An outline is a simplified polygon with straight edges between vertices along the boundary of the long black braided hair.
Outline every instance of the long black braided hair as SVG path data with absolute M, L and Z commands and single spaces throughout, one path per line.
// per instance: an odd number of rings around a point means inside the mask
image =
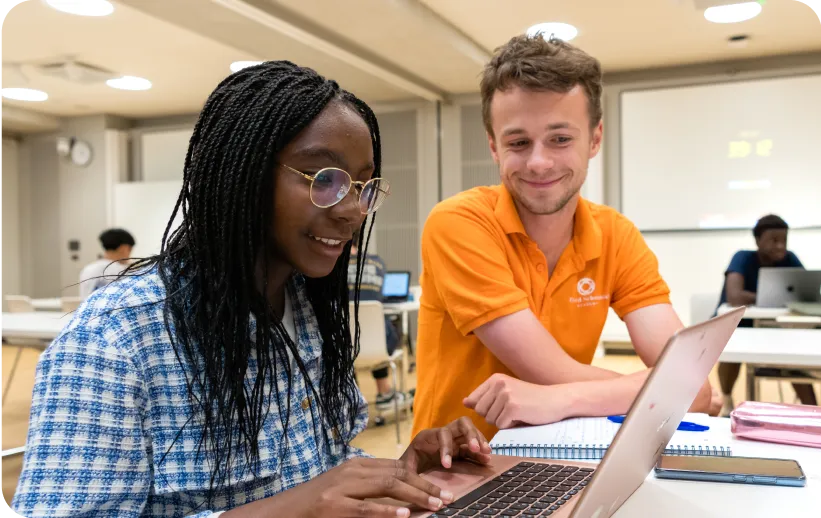
M 163 237 L 161 253 L 131 265 L 129 273 L 155 267 L 166 289 L 164 321 L 179 362 L 185 366 L 189 395 L 196 414 L 192 417 L 203 430 L 197 453 L 207 455 L 212 468 L 208 501 L 222 485 L 231 483 L 232 467 L 241 465 L 256 472 L 259 462 L 258 438 L 268 413 L 266 393 L 274 393 L 279 401 L 278 368 L 287 371 L 289 402 L 292 376 L 288 351 L 319 404 L 324 439 L 329 446 L 337 433 L 344 438 L 354 425 L 358 400 L 352 363 L 358 352 L 358 317 L 359 283 L 373 219 L 368 217 L 359 233 L 355 297 L 355 339 L 351 338 L 347 276 L 351 242 L 346 245 L 332 272 L 324 278 L 305 278 L 307 295 L 316 316 L 322 340 L 322 377 L 318 388 L 310 381 L 296 348 L 266 299 L 268 271 L 262 271 L 262 290 L 255 269 L 258 257 L 269 257 L 275 169 L 279 152 L 332 101 L 344 102 L 362 116 L 371 133 L 376 178 L 381 174 L 381 150 L 376 116 L 364 102 L 312 70 L 286 61 L 272 61 L 238 71 L 222 81 L 208 98 L 196 124 L 185 161 L 183 187 Z M 279 456 L 286 455 L 290 406 L 279 415 L 284 432 Z M 251 389 L 245 388 L 246 373 L 253 354 L 259 371 Z M 172 232 L 176 216 L 182 215 L 181 225 Z

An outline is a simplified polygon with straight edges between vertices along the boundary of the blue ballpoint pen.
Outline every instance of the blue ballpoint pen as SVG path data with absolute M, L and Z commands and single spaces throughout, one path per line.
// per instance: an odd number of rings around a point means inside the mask
M 677 430 L 682 431 L 701 432 L 709 430 L 709 426 L 697 424 L 692 422 L 682 421 L 678 426 Z M 609 416 L 607 419 L 615 423 L 623 423 L 625 419 L 625 416 Z

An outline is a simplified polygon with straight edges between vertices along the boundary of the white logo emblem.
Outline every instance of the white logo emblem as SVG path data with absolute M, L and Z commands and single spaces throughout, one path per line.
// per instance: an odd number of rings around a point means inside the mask
M 596 286 L 594 281 L 589 278 L 582 278 L 577 284 L 577 290 L 580 295 L 585 296 L 592 294 L 595 290 Z

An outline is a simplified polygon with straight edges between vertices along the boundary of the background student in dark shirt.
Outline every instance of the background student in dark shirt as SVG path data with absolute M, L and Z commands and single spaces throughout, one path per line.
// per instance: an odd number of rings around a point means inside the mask
M 726 303 L 732 306 L 755 305 L 759 271 L 763 267 L 804 267 L 797 256 L 787 249 L 788 225 L 783 219 L 775 215 L 766 215 L 759 220 L 753 230 L 757 247 L 756 251 L 746 250 L 738 251 L 733 257 L 725 273 L 725 280 L 719 305 Z M 733 387 L 739 375 L 740 363 L 720 363 L 718 371 L 724 400 L 724 412 L 731 410 L 734 406 L 731 395 Z M 794 383 L 793 386 L 802 403 L 816 405 L 817 401 L 811 384 Z M 741 321 L 738 327 L 752 327 L 752 320 L 746 319 Z
M 384 283 L 385 269 L 385 263 L 378 255 L 368 253 L 363 259 L 364 263 L 360 288 L 360 301 L 374 300 L 383 301 L 382 288 Z M 404 393 L 394 391 L 388 379 L 389 371 L 388 366 L 372 371 L 377 387 L 376 409 L 384 411 L 393 408 L 394 397 L 398 397 L 400 405 L 404 404 L 407 397 Z M 391 319 L 386 316 L 385 321 L 387 350 L 389 355 L 395 351 L 400 341 L 400 337 Z M 353 288 L 356 278 L 356 254 L 358 237 L 354 235 L 350 262 L 348 269 L 348 281 L 351 297 L 353 296 Z

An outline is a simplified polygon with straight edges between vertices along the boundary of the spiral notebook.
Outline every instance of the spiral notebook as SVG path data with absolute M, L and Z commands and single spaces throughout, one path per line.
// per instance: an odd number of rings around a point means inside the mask
M 490 443 L 493 454 L 563 460 L 598 460 L 602 459 L 619 429 L 620 424 L 614 423 L 605 418 L 574 418 L 547 425 L 523 427 L 499 431 Z M 731 447 L 722 441 L 712 430 L 702 432 L 676 431 L 664 452 L 668 455 L 732 456 Z M 686 414 L 685 421 L 698 422 L 700 414 Z

